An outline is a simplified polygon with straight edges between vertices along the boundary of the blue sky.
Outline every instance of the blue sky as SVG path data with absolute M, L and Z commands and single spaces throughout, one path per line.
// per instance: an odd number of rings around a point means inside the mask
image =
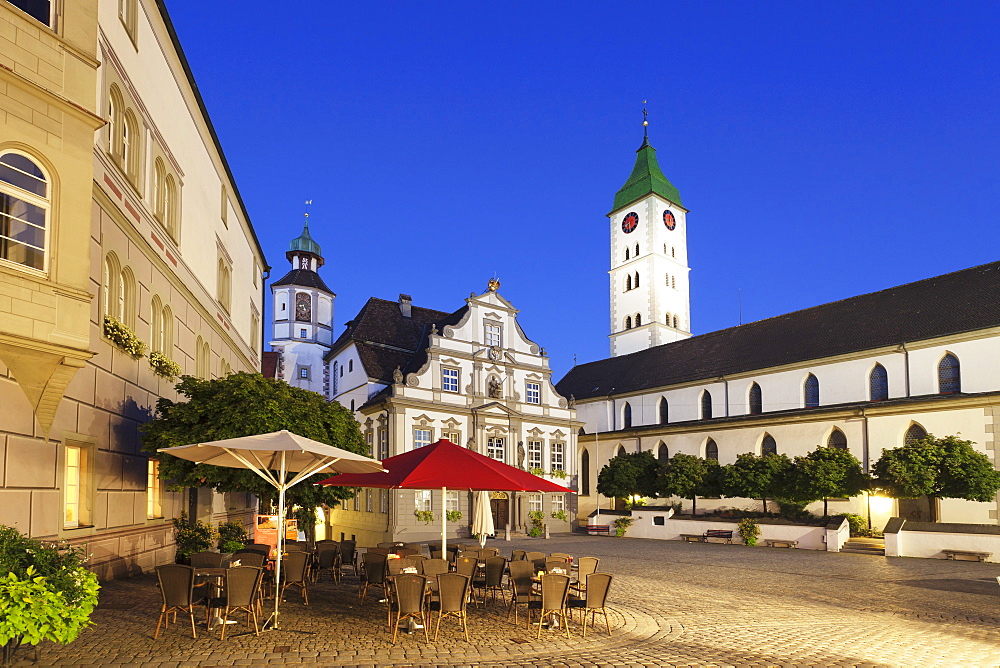
M 995 203 L 1000 179 L 1000 52 L 998 3 L 696 3 L 692 2 L 400 3 L 296 3 L 294 13 L 262 0 L 233 3 L 172 0 L 166 2 L 276 279 L 288 270 L 283 251 L 300 230 L 304 200 L 312 198 L 311 226 L 328 262 L 320 273 L 336 293 L 335 322 L 337 333 L 371 295 L 394 300 L 403 291 L 419 305 L 451 312 L 496 273 L 528 336 L 548 349 L 557 380 L 572 364 L 608 356 L 608 213 L 615 192 L 628 178 L 641 137 L 641 100 L 648 100 L 651 139 L 665 174 L 679 190 L 688 213 L 693 332 L 703 333 L 738 324 L 740 291 L 744 323 L 998 259 Z

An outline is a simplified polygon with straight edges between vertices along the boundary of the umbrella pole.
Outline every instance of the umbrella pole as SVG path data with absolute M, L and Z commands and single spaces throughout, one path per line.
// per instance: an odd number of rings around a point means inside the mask
M 442 486 L 442 508 L 441 513 L 442 521 L 441 525 L 442 539 L 442 556 L 447 560 L 447 488 Z
M 285 527 L 285 489 L 286 467 L 286 454 L 282 452 L 281 460 L 280 481 L 278 488 L 278 531 L 275 576 L 275 596 L 274 611 L 269 621 L 265 623 L 265 628 L 270 621 L 270 628 L 276 631 L 279 627 L 279 613 L 278 608 L 281 595 L 281 569 Z

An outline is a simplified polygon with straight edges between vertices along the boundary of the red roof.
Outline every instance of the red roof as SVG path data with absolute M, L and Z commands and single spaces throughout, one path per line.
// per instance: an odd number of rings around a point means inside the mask
M 574 493 L 572 490 L 475 452 L 444 439 L 431 444 L 381 461 L 387 473 L 353 474 L 341 474 L 317 483 L 323 485 L 378 488 L 436 489 L 518 491 Z

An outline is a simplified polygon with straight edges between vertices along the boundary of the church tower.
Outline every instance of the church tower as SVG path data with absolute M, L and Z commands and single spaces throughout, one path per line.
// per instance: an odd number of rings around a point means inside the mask
M 323 359 L 332 346 L 334 293 L 327 287 L 317 272 L 324 263 L 320 246 L 312 238 L 309 231 L 308 213 L 301 235 L 290 242 L 286 257 L 293 267 L 286 275 L 271 285 L 273 312 L 271 349 L 279 353 L 276 377 L 294 386 L 326 394 L 328 380 Z
M 615 196 L 613 209 L 609 214 L 611 263 L 610 275 L 611 356 L 619 356 L 690 337 L 690 310 L 686 234 L 686 209 L 682 206 L 678 191 L 664 176 L 658 164 L 655 150 L 648 141 L 648 121 L 644 120 L 644 135 L 631 175 Z

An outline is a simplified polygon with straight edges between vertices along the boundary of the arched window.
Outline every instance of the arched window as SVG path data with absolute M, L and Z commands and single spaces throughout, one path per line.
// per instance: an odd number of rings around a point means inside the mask
M 334 361 L 332 369 L 332 391 L 334 397 L 338 392 L 338 375 L 339 363 L 336 361 Z
M 712 398 L 709 391 L 706 390 L 702 393 L 700 402 L 701 412 L 701 419 L 712 419 Z
M 178 224 L 179 216 L 177 206 L 177 189 L 176 184 L 172 175 L 167 174 L 164 184 L 163 223 L 168 233 L 174 241 L 178 241 Z
M 676 254 L 675 247 L 671 247 L 671 257 L 676 257 Z
M 657 457 L 658 461 L 664 462 L 669 459 L 669 453 L 668 448 L 662 441 L 659 445 L 657 452 Z
M 960 374 L 960 366 L 958 358 L 954 355 L 948 352 L 941 360 L 939 364 L 938 370 L 939 392 L 943 394 L 948 393 L 957 393 L 961 391 Z
M 173 340 L 174 322 L 172 310 L 168 304 L 162 308 L 162 315 L 160 319 L 161 330 L 160 335 L 162 350 L 166 355 L 171 356 L 173 351 Z
M 818 407 L 820 402 L 820 397 L 819 382 L 816 376 L 810 373 L 807 377 L 804 383 L 804 406 L 807 408 Z
M 750 386 L 748 399 L 749 413 L 754 415 L 762 413 L 762 394 L 760 386 L 755 381 Z
M 679 319 L 677 315 L 673 315 L 673 327 L 678 329 L 679 325 Z
M 630 250 L 627 246 L 625 249 L 624 259 L 626 260 L 626 261 L 630 259 Z
M 632 427 L 632 410 L 630 405 L 627 401 L 623 407 L 623 428 L 627 429 Z
M 671 315 L 668 311 L 665 316 L 665 322 L 667 326 L 671 326 L 672 321 L 671 319 Z
M 122 270 L 121 277 L 120 310 L 121 315 L 120 320 L 126 325 L 134 330 L 136 321 L 136 299 L 137 291 L 136 282 L 131 270 L 127 266 Z
M 631 316 L 627 316 L 625 319 L 624 328 L 625 330 L 631 329 L 632 325 L 632 323 Z
M 141 148 L 141 143 L 138 123 L 132 110 L 125 110 L 122 126 L 122 152 L 121 157 L 122 167 L 130 180 L 134 182 L 138 181 L 139 159 Z
M 0 259 L 44 272 L 47 267 L 48 215 L 50 204 L 50 197 L 48 179 L 40 167 L 27 157 L 19 153 L 0 153 Z
M 624 447 L 625 446 L 619 445 L 616 452 L 616 456 L 623 457 L 626 455 L 626 451 Z
M 829 437 L 827 443 L 827 448 L 847 450 L 848 448 L 846 436 L 840 429 L 834 428 Z
M 221 256 L 218 260 L 218 284 L 217 289 L 218 293 L 217 297 L 220 304 L 227 313 L 230 312 L 231 300 L 231 271 L 226 261 Z
M 665 283 L 666 287 L 669 287 L 670 285 L 670 276 L 671 275 L 667 274 L 665 276 Z
M 166 222 L 164 214 L 166 170 L 162 161 L 158 156 L 154 162 L 152 195 L 154 216 L 165 226 Z
M 120 296 L 122 292 L 121 281 L 121 270 L 120 265 L 115 254 L 112 252 L 107 254 L 105 259 L 102 291 L 103 314 L 121 320 L 121 301 Z
M 108 151 L 114 156 L 120 158 L 122 153 L 122 117 L 123 105 L 122 98 L 117 86 L 113 84 L 109 88 L 108 103 Z
M 640 253 L 640 248 L 638 242 L 635 246 L 634 258 L 635 257 L 639 257 Z
M 676 289 L 676 276 L 671 276 L 671 287 L 672 289 Z
M 761 443 L 761 455 L 773 454 L 777 454 L 777 448 L 775 439 L 769 434 L 765 434 Z
M 632 278 L 630 273 L 626 278 L 625 290 L 628 291 L 632 289 Z
M 151 300 L 150 319 L 150 351 L 163 352 L 163 348 L 162 333 L 163 329 L 162 322 L 162 308 L 160 298 L 155 294 Z
M 888 399 L 888 378 L 886 368 L 880 364 L 876 363 L 870 374 L 869 380 L 870 398 L 871 401 L 883 401 Z
M 665 397 L 661 397 L 658 405 L 659 423 L 663 425 L 668 424 L 669 420 L 669 407 L 668 402 Z
M 710 438 L 706 441 L 705 452 L 705 460 L 711 459 L 712 460 L 718 461 L 719 457 L 718 452 L 718 447 L 714 439 Z
M 914 422 L 906 431 L 904 437 L 904 444 L 908 445 L 916 441 L 926 438 L 928 434 L 922 426 Z
M 581 495 L 588 496 L 590 495 L 590 460 L 589 453 L 586 449 L 582 449 L 580 456 L 580 473 Z
M 200 335 L 196 337 L 195 358 L 195 375 L 200 378 L 207 379 L 208 369 L 208 365 L 204 353 L 204 348 L 207 344 Z
M 348 364 L 348 372 L 353 372 L 353 359 L 349 359 Z
M 638 288 L 640 284 L 639 277 L 639 273 L 637 272 L 636 271 L 634 280 L 634 284 L 633 284 L 635 288 Z
M 636 313 L 635 318 L 635 325 L 636 327 L 640 327 L 642 323 L 642 321 L 641 314 Z

